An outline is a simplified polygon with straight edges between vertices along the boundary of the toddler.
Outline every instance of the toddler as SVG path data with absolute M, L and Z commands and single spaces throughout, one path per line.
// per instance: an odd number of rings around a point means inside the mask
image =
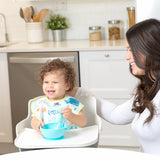
M 54 59 L 56 60 L 49 61 L 44 65 L 42 67 L 40 71 L 39 78 L 40 83 L 42 84 L 42 88 L 45 95 L 34 98 L 32 103 L 31 106 L 31 110 L 34 116 L 32 119 L 31 124 L 32 128 L 37 130 L 40 133 L 39 127 L 42 125 L 43 126 L 47 123 L 55 123 L 59 122 L 60 116 L 61 113 L 63 116 L 63 123 L 64 123 L 70 128 L 74 128 L 81 127 L 85 126 L 87 121 L 82 109 L 85 106 L 82 104 L 74 98 L 67 95 L 66 92 L 67 92 L 73 89 L 75 84 L 75 74 L 74 70 L 69 62 L 65 62 L 59 59 Z

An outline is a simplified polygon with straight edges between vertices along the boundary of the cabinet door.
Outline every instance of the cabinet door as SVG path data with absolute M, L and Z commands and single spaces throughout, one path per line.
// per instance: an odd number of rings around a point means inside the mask
M 94 52 L 80 52 L 80 68 L 81 82 L 81 86 L 86 88 L 90 90 L 95 93 L 95 94 L 108 99 L 117 99 L 128 98 L 130 97 L 134 87 L 135 87 L 135 79 L 131 74 L 129 71 L 129 65 L 127 61 L 125 59 L 126 51 L 98 51 Z
M 133 133 L 130 124 L 122 125 L 113 125 L 110 123 L 102 119 L 102 128 L 99 141 L 99 145 L 102 146 L 119 146 L 132 147 L 131 149 L 135 148 L 136 147 L 138 151 L 140 146 L 140 145 L 137 139 Z M 115 100 L 111 99 L 106 99 L 113 103 L 117 104 L 121 104 L 127 100 L 125 99 L 119 99 Z
M 0 76 L 1 74 L 0 83 L 0 90 L 1 88 L 0 97 L 0 142 L 8 142 L 8 143 L 13 141 L 12 138 L 12 133 L 11 116 L 10 101 L 9 86 L 8 71 L 7 54 L 5 53 L 0 53 Z
M 98 51 L 94 52 L 80 52 L 80 68 L 81 86 L 91 91 L 95 94 L 108 100 L 114 103 L 119 104 L 129 99 L 134 88 L 136 84 L 137 83 L 135 78 L 131 74 L 129 71 L 129 65 L 127 61 L 125 59 L 126 51 Z M 113 125 L 103 120 L 102 121 L 102 132 L 101 130 L 99 145 L 106 146 L 124 146 L 135 147 L 139 146 L 139 144 L 132 132 L 131 127 L 130 125 Z

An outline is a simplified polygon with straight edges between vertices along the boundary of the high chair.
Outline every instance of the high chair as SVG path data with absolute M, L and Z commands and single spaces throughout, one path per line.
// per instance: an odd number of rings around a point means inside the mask
M 16 138 L 14 141 L 15 146 L 19 148 L 21 150 L 19 151 L 26 150 L 46 148 L 61 148 L 70 147 L 68 148 L 75 147 L 97 147 L 99 138 L 99 135 L 101 127 L 101 121 L 100 117 L 96 114 L 96 101 L 95 97 L 90 96 L 86 96 L 84 97 L 76 97 L 76 99 L 86 106 L 82 109 L 84 113 L 87 118 L 87 124 L 85 127 L 76 129 L 66 130 L 65 134 L 63 139 L 59 140 L 46 140 L 39 134 L 33 129 L 31 127 L 30 123 L 32 118 L 31 107 L 32 100 L 29 101 L 28 106 L 28 114 L 27 118 L 23 120 L 16 125 Z

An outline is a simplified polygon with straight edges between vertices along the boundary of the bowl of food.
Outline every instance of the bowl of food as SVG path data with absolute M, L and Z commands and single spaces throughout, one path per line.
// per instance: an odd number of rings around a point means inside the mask
M 59 123 L 48 123 L 47 125 L 46 123 L 44 127 L 40 126 L 40 130 L 42 134 L 44 137 L 44 139 L 51 140 L 55 140 L 64 138 L 65 130 L 66 132 L 66 127 L 63 125 L 59 125 Z

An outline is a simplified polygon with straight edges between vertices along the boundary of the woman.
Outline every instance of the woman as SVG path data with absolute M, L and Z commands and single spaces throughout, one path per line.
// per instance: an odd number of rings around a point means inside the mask
M 129 29 L 126 34 L 126 46 L 128 51 L 126 57 L 129 63 L 131 73 L 140 80 L 134 97 L 123 104 L 118 106 L 100 98 L 97 98 L 97 114 L 104 119 L 114 124 L 124 124 L 131 123 L 132 129 L 143 148 L 144 152 L 153 154 L 160 155 L 160 90 L 160 29 L 160 21 L 153 19 L 149 19 L 136 24 Z M 82 88 L 75 88 L 69 94 L 72 96 L 81 96 L 90 95 L 92 94 Z
M 97 114 L 101 117 L 113 124 L 124 124 L 131 123 L 132 129 L 143 148 L 144 152 L 153 154 L 160 155 L 160 90 L 160 30 L 160 21 L 154 19 L 150 19 L 136 24 L 129 29 L 126 34 L 126 46 L 128 51 L 125 59 L 129 61 L 130 70 L 133 75 L 139 79 L 139 83 L 136 90 L 135 96 L 131 99 L 123 104 L 118 106 L 107 101 L 99 98 L 97 98 L 98 103 L 97 110 Z M 72 92 L 72 96 L 82 96 L 89 95 L 92 93 L 87 92 L 82 88 L 78 88 L 80 89 L 75 88 Z

